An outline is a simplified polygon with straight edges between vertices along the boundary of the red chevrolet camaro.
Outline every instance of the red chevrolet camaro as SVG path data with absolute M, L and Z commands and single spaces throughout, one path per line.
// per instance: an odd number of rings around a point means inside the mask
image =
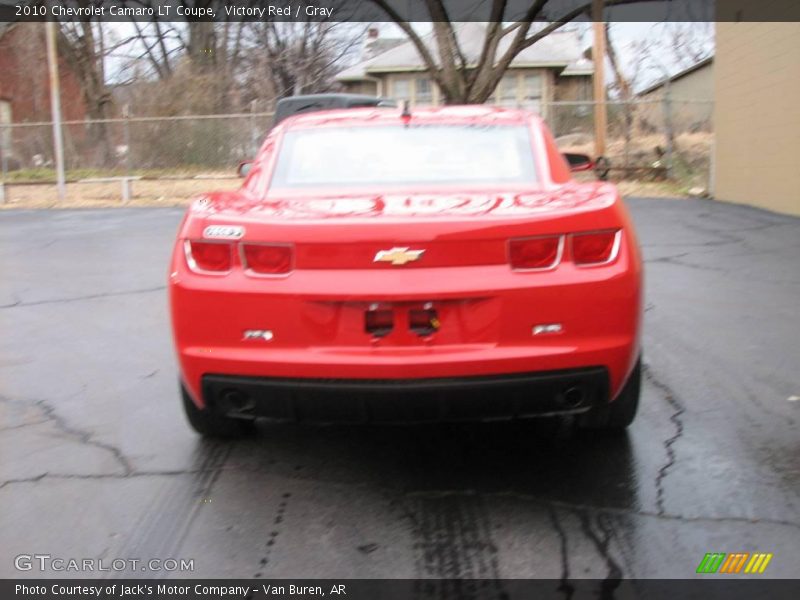
M 372 421 L 483 420 L 571 414 L 581 426 L 621 431 L 633 421 L 639 399 L 642 263 L 631 220 L 615 186 L 602 182 L 576 183 L 542 119 L 529 112 L 477 106 L 403 110 L 392 108 L 364 108 L 297 115 L 282 122 L 269 133 L 240 190 L 203 195 L 192 203 L 178 231 L 169 277 L 172 324 L 180 371 L 183 402 L 190 424 L 203 435 L 233 435 L 249 429 L 256 417 L 326 421 Z

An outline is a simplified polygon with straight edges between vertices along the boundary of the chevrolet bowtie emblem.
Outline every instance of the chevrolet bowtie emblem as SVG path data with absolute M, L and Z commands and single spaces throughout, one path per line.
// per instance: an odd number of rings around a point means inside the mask
M 372 262 L 389 262 L 393 265 L 404 265 L 410 262 L 416 261 L 420 259 L 425 251 L 426 250 L 411 250 L 407 247 L 395 247 L 389 250 L 382 250 L 377 252 Z

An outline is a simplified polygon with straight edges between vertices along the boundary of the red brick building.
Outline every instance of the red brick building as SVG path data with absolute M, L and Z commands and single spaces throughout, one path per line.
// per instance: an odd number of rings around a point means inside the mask
M 0 124 L 51 121 L 49 80 L 46 54 L 45 27 L 44 23 L 20 23 L 16 24 L 0 24 Z M 0 153 L 6 148 L 13 164 L 28 164 L 34 155 L 46 157 L 51 154 L 52 134 L 48 134 L 47 127 L 15 128 L 11 131 L 5 130 L 0 133 Z M 64 120 L 82 120 L 87 116 L 79 82 L 64 59 L 59 61 L 62 115 Z
M 0 98 L 10 104 L 11 122 L 50 121 L 50 100 L 46 54 L 45 27 L 43 23 L 21 23 L 10 25 L 0 24 Z M 64 60 L 59 60 L 62 111 L 64 120 L 81 120 L 85 118 L 85 110 L 79 82 Z

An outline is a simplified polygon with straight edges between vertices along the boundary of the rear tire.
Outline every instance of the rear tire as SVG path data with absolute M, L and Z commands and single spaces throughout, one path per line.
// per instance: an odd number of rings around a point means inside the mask
M 240 419 L 216 415 L 207 410 L 201 409 L 196 406 L 182 381 L 180 385 L 183 406 L 186 417 L 192 428 L 202 436 L 212 438 L 237 438 L 252 433 L 255 429 L 255 422 L 251 419 Z
M 602 406 L 595 407 L 580 417 L 578 424 L 578 428 L 615 433 L 621 433 L 634 421 L 637 411 L 639 401 L 641 385 L 641 356 L 637 361 L 629 377 L 622 390 L 614 401 Z

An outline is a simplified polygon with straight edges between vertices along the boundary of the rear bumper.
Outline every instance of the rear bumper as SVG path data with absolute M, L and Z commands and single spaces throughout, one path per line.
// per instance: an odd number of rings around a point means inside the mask
M 189 271 L 179 243 L 173 261 L 169 285 L 173 331 L 181 376 L 198 407 L 205 407 L 207 378 L 225 376 L 232 380 L 263 383 L 273 393 L 279 382 L 301 385 L 312 382 L 385 382 L 384 392 L 421 381 L 459 381 L 466 387 L 495 378 L 543 377 L 597 367 L 606 370 L 605 388 L 600 397 L 608 401 L 619 393 L 638 356 L 641 315 L 641 269 L 634 238 L 629 229 L 615 262 L 598 268 L 579 268 L 567 260 L 551 271 L 529 273 L 512 271 L 506 264 L 402 269 L 299 269 L 282 278 L 253 278 L 236 269 L 224 277 L 202 276 Z M 394 330 L 379 340 L 365 330 L 365 313 L 373 304 L 395 311 Z M 438 313 L 439 329 L 427 339 L 411 332 L 409 311 L 432 305 Z M 538 324 L 560 324 L 560 333 L 541 335 L 533 334 Z M 247 339 L 243 333 L 250 330 L 270 331 L 270 339 Z M 321 401 L 333 390 L 324 385 L 316 395 Z
M 410 379 L 396 380 L 275 378 L 205 375 L 202 379 L 202 396 L 207 409 L 216 414 L 245 418 L 257 416 L 276 419 L 321 422 L 422 422 L 504 420 L 549 415 L 582 413 L 596 405 L 608 402 L 608 371 L 601 366 L 548 372 L 526 373 L 496 376 Z

